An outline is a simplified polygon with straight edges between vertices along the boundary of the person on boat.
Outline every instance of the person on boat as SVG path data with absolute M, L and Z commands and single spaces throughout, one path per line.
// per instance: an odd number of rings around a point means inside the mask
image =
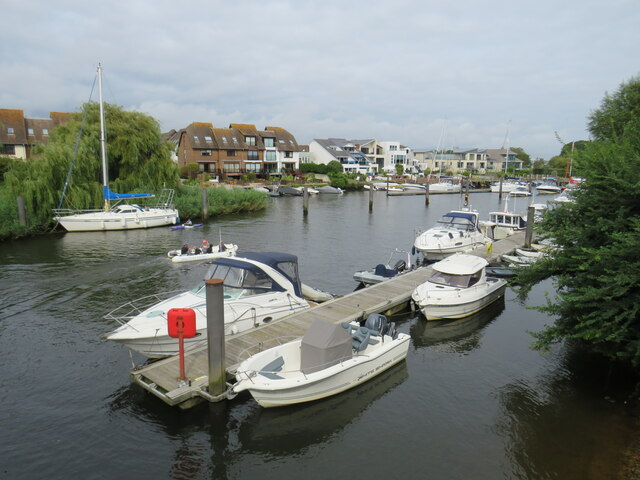
M 192 220 L 189 218 L 184 224 L 184 225 L 189 226 L 193 225 L 192 224 Z
M 181 255 L 186 255 L 188 254 L 190 249 L 188 244 L 186 243 L 182 245 L 181 251 Z
M 205 238 L 202 243 L 202 248 L 201 246 L 202 253 L 211 253 L 212 251 L 212 245 L 210 245 L 208 241 Z

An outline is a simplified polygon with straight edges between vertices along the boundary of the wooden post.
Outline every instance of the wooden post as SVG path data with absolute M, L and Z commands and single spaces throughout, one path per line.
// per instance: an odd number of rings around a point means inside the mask
M 369 212 L 372 212 L 373 210 L 373 203 L 374 187 L 372 183 L 370 184 L 369 195 Z
M 18 216 L 20 225 L 25 226 L 26 226 L 27 222 L 26 215 L 26 211 L 24 197 L 22 196 L 17 196 Z
M 309 201 L 309 194 L 307 186 L 303 187 L 303 216 L 307 216 L 308 215 Z
M 527 212 L 527 221 L 525 233 L 525 239 L 524 248 L 527 249 L 531 248 L 532 239 L 533 235 L 533 230 L 535 219 L 535 208 L 533 205 L 529 205 Z
M 499 183 L 499 199 L 503 198 L 502 197 L 503 187 L 503 179 L 501 176 Z
M 208 216 L 208 205 L 209 207 L 208 198 L 208 189 L 206 186 L 202 191 L 202 211 L 203 219 L 207 220 Z
M 226 391 L 225 345 L 224 318 L 223 280 L 219 279 L 208 279 L 206 283 L 207 344 L 208 344 L 208 393 L 213 396 L 220 395 Z
M 429 206 L 430 201 L 429 196 L 430 187 L 430 183 L 429 178 L 425 186 L 425 206 Z

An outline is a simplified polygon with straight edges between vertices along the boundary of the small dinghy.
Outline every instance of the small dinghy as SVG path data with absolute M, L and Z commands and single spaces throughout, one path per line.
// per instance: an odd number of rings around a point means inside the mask
M 181 249 L 172 250 L 167 253 L 168 257 L 175 263 L 179 263 L 193 261 L 204 261 L 222 257 L 231 257 L 235 256 L 238 249 L 238 245 L 232 244 L 221 243 L 217 245 L 213 245 L 203 253 L 202 248 L 190 248 L 186 245 Z
M 289 405 L 312 401 L 331 396 L 352 388 L 373 378 L 406 358 L 410 342 L 410 335 L 396 332 L 394 323 L 389 324 L 385 316 L 371 313 L 363 327 L 356 323 L 335 324 L 317 318 L 302 338 L 257 353 L 241 363 L 236 372 L 237 383 L 231 389 L 236 393 L 247 390 L 262 407 L 272 407 Z
M 171 226 L 170 228 L 173 230 L 179 230 L 197 228 L 201 227 L 204 225 L 202 223 L 194 224 L 188 224 L 184 224 Z

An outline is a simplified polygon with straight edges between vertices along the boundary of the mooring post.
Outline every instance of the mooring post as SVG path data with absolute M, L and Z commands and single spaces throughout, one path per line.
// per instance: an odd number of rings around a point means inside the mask
M 501 176 L 499 183 L 499 199 L 501 199 L 503 190 L 503 180 Z
M 427 183 L 425 185 L 425 206 L 429 206 L 430 201 L 429 197 L 430 187 L 430 183 L 429 179 L 427 179 Z
M 202 191 L 202 211 L 203 219 L 207 219 L 208 215 L 208 208 L 209 204 L 208 199 L 208 189 L 206 186 Z
M 224 318 L 223 279 L 210 279 L 206 281 L 206 303 L 207 325 L 208 361 L 208 393 L 213 396 L 220 395 L 226 391 L 225 345 Z
M 527 221 L 525 233 L 525 239 L 524 248 L 528 249 L 531 248 L 533 234 L 533 230 L 535 219 L 535 208 L 533 205 L 529 205 L 527 212 Z
M 303 188 L 303 216 L 307 216 L 308 215 L 309 201 L 309 194 L 308 189 L 305 185 Z
M 26 211 L 24 197 L 22 196 L 17 196 L 18 216 L 20 225 L 25 226 L 26 226 L 27 222 L 26 219 Z
M 373 184 L 370 184 L 369 193 L 369 212 L 372 212 L 373 210 L 373 199 L 374 189 Z

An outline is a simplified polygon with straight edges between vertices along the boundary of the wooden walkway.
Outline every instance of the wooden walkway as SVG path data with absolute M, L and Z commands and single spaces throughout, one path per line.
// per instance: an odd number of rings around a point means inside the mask
M 413 291 L 419 285 L 425 282 L 433 269 L 429 266 L 424 266 L 378 284 L 370 286 L 258 327 L 226 338 L 225 349 L 225 361 L 228 377 L 232 377 L 241 361 L 256 352 L 255 348 L 261 344 L 266 348 L 276 345 L 278 339 L 289 341 L 303 336 L 314 319 L 319 318 L 335 323 L 347 322 L 364 318 L 372 313 L 384 313 L 388 315 L 407 308 Z M 206 391 L 208 384 L 208 350 L 206 346 L 189 351 L 185 355 L 185 373 L 189 380 L 185 382 L 179 379 L 179 360 L 176 355 L 150 364 L 140 369 L 134 369 L 131 373 L 132 380 L 170 405 L 178 405 L 182 408 L 187 408 L 198 402 L 204 397 L 212 401 L 224 399 L 208 398 Z M 487 252 L 486 246 L 480 247 L 470 253 L 487 258 L 490 262 L 522 245 L 524 241 L 524 231 L 493 243 L 491 252 Z

